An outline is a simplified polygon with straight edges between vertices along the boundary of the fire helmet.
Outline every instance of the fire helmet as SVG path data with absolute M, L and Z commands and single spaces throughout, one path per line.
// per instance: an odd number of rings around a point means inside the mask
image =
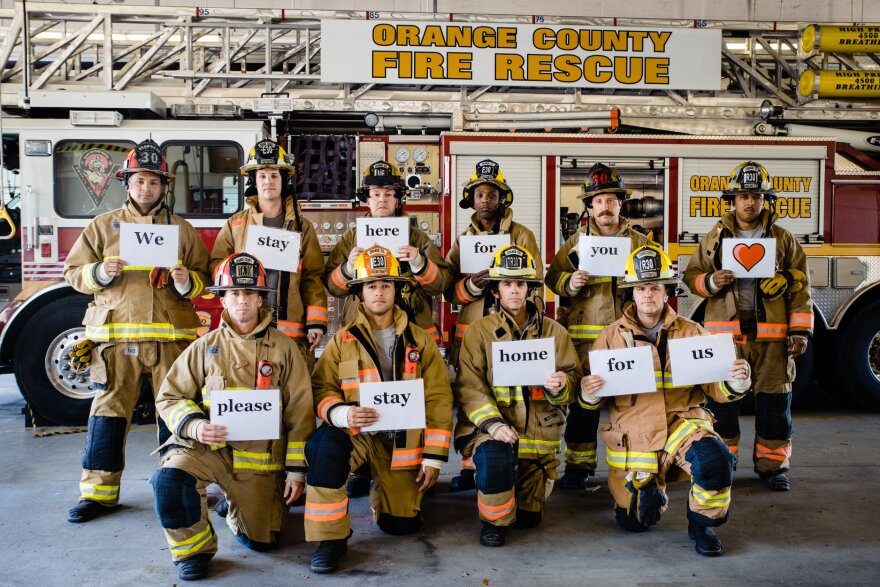
M 283 147 L 271 140 L 261 140 L 249 152 L 246 162 L 240 169 L 240 174 L 248 177 L 245 187 L 245 196 L 257 195 L 256 180 L 256 171 L 265 168 L 279 169 L 282 180 L 282 196 L 288 195 L 290 177 L 296 174 L 295 166 Z
M 366 203 L 369 197 L 370 187 L 382 187 L 394 189 L 398 203 L 395 211 L 398 216 L 401 212 L 406 199 L 406 190 L 399 169 L 394 165 L 388 162 L 379 160 L 373 163 L 364 171 L 360 188 L 356 192 L 357 199 L 362 203 Z
M 625 288 L 648 283 L 671 284 L 676 284 L 678 280 L 668 256 L 662 249 L 652 245 L 645 245 L 633 251 L 628 258 L 625 268 L 625 274 L 622 281 L 618 281 L 618 286 Z
M 400 263 L 394 256 L 390 250 L 379 245 L 374 245 L 363 251 L 358 257 L 354 264 L 354 276 L 348 283 L 349 288 L 373 281 L 383 280 L 404 282 L 408 279 L 401 275 Z
M 776 198 L 776 191 L 773 186 L 772 177 L 764 166 L 754 161 L 747 161 L 738 165 L 731 173 L 728 179 L 727 189 L 723 190 L 722 197 L 727 202 L 732 201 L 737 194 L 754 193 L 762 194 L 772 203 Z
M 617 170 L 609 167 L 601 163 L 596 163 L 589 169 L 587 177 L 584 183 L 580 197 L 587 208 L 592 208 L 592 198 L 597 195 L 605 193 L 609 193 L 616 194 L 619 200 L 624 201 L 632 192 L 632 190 L 626 189 L 624 181 Z
M 515 244 L 511 244 L 501 248 L 494 256 L 487 275 L 484 279 L 488 281 L 500 281 L 509 280 L 524 281 L 532 285 L 539 285 L 543 283 L 542 279 L 538 277 L 536 264 L 532 255 L 525 249 Z
M 465 209 L 474 207 L 474 196 L 475 190 L 479 185 L 488 184 L 496 187 L 499 191 L 500 202 L 502 206 L 510 206 L 513 201 L 513 193 L 505 178 L 504 174 L 500 170 L 499 164 L 491 159 L 486 159 L 477 163 L 475 172 L 463 188 L 463 196 L 459 203 L 460 207 Z
M 260 292 L 272 292 L 271 288 L 267 287 L 266 272 L 259 260 L 250 254 L 241 252 L 232 254 L 225 258 L 215 269 L 213 286 L 206 288 L 210 292 L 222 295 L 224 291 L 238 289 L 250 290 Z
M 175 176 L 168 171 L 168 163 L 158 144 L 149 138 L 140 143 L 126 155 L 122 168 L 115 175 L 125 188 L 131 175 L 140 172 L 151 172 L 159 176 L 163 186 L 167 184 Z

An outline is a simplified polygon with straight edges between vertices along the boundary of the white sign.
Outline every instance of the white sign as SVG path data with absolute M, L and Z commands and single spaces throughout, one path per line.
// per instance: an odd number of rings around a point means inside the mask
M 720 334 L 667 340 L 672 373 L 672 382 L 674 386 L 684 386 L 718 382 L 729 379 L 731 366 L 736 359 L 734 344 L 732 334 Z
M 474 235 L 463 234 L 459 238 L 461 274 L 474 274 L 489 268 L 493 258 L 497 251 L 510 244 L 510 234 L 488 235 Z
M 401 247 L 408 246 L 410 242 L 409 231 L 409 217 L 394 217 L 382 218 L 364 217 L 356 219 L 356 245 L 360 248 L 366 249 L 377 244 L 389 249 L 395 256 Z
M 579 264 L 578 269 L 587 271 L 593 276 L 624 277 L 626 264 L 631 251 L 631 239 L 623 237 L 606 237 L 590 235 L 580 235 L 578 241 L 578 250 Z
M 298 269 L 300 254 L 301 233 L 250 224 L 247 229 L 247 235 L 245 247 L 245 251 L 256 257 L 263 265 L 267 269 L 296 273 Z
M 657 391 L 652 349 L 654 347 L 646 345 L 628 348 L 605 350 L 598 350 L 589 352 L 589 361 L 591 374 L 603 377 L 604 383 L 596 395 L 603 397 L 644 393 Z
M 173 225 L 127 223 L 120 223 L 120 258 L 130 266 L 170 268 L 178 263 L 179 239 L 179 226 Z
M 211 392 L 210 418 L 212 424 L 227 426 L 228 441 L 271 440 L 280 438 L 281 414 L 280 389 L 224 390 Z
M 425 405 L 423 379 L 402 381 L 366 383 L 361 383 L 359 387 L 359 403 L 361 407 L 373 408 L 379 412 L 379 420 L 374 424 L 360 429 L 365 432 L 387 431 L 411 429 L 422 429 L 426 427 Z
M 555 341 L 550 338 L 516 341 L 492 342 L 492 352 L 493 386 L 543 386 L 550 375 L 556 372 Z
M 775 276 L 776 254 L 776 238 L 756 239 L 725 238 L 722 242 L 722 269 L 732 270 L 736 278 L 760 278 L 771 277 Z
M 321 20 L 321 81 L 325 83 L 354 83 L 516 86 L 569 88 L 577 87 L 642 89 L 719 90 L 721 77 L 721 30 L 712 28 L 632 28 L 537 24 L 395 22 L 372 20 Z

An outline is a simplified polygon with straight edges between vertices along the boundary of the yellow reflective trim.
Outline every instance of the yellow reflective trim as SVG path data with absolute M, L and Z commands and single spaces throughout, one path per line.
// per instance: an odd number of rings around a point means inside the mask
M 82 266 L 81 271 L 81 275 L 84 283 L 87 288 L 93 291 L 99 291 L 103 289 L 102 285 L 96 282 L 93 278 L 94 267 L 98 265 L 98 263 L 93 263 Z
M 468 414 L 468 417 L 474 424 L 479 426 L 481 422 L 494 417 L 501 419 L 502 417 L 497 407 L 491 404 L 486 404 Z
M 696 502 L 705 507 L 723 508 L 728 506 L 731 502 L 731 489 L 712 495 L 707 491 L 697 489 L 697 486 L 692 486 L 692 494 Z
M 244 469 L 266 471 L 280 471 L 284 469 L 284 465 L 280 464 L 263 464 L 244 462 L 238 461 L 234 461 L 234 469 Z
M 184 546 L 194 543 L 198 541 L 206 535 L 210 535 L 212 526 L 208 525 L 205 530 L 193 536 L 182 541 L 178 541 L 168 540 L 169 545 L 173 548 Z
M 659 469 L 659 463 L 655 452 L 644 452 L 614 451 L 606 446 L 606 463 L 611 467 L 623 469 L 641 469 L 656 473 Z

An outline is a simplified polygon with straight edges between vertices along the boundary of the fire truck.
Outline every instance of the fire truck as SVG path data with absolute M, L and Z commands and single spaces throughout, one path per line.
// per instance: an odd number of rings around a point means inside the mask
M 436 134 L 281 137 L 298 160 L 300 202 L 326 254 L 361 213 L 351 200 L 362 169 L 380 158 L 399 164 L 410 190 L 406 208 L 414 223 L 431 235 L 445 254 L 471 217 L 457 206 L 461 190 L 480 159 L 490 157 L 498 161 L 514 192 L 514 218 L 534 231 L 547 265 L 567 236 L 584 220 L 577 195 L 589 167 L 598 160 L 617 167 L 634 193 L 624 206 L 624 215 L 665 247 L 682 272 L 696 245 L 724 210 L 720 196 L 730 170 L 743 160 L 756 159 L 768 167 L 779 195 L 776 208 L 781 224 L 797 237 L 808 254 L 817 333 L 798 371 L 799 390 L 816 373 L 868 409 L 880 405 L 880 172 L 866 159 L 828 138 L 748 137 L 534 133 L 447 132 Z M 87 373 L 75 373 L 66 358 L 67 348 L 83 336 L 82 317 L 89 298 L 72 290 L 63 279 L 63 261 L 84 226 L 97 214 L 119 207 L 125 195 L 114 176 L 126 153 L 137 142 L 149 137 L 161 145 L 176 176 L 169 192 L 175 211 L 194 224 L 209 248 L 226 217 L 241 207 L 243 187 L 238 169 L 252 144 L 269 134 L 263 121 L 105 119 L 114 113 L 71 111 L 69 119 L 3 119 L 5 198 L 0 205 L 0 255 L 0 296 L 6 297 L 0 317 L 0 370 L 13 373 L 34 417 L 50 423 L 70 425 L 84 423 L 94 391 Z M 446 345 L 452 338 L 457 308 L 436 299 L 436 314 Z M 681 314 L 700 320 L 703 301 L 682 287 L 676 303 Z M 202 299 L 196 304 L 205 329 L 217 324 L 217 299 Z M 340 300 L 330 299 L 330 334 L 339 326 Z M 547 313 L 552 316 L 557 302 L 545 291 Z

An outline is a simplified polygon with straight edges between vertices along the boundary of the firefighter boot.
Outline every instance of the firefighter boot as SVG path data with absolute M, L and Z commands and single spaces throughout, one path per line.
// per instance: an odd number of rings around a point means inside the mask
M 191 581 L 203 579 L 208 575 L 209 563 L 214 554 L 200 554 L 188 559 L 174 563 L 178 566 L 179 578 L 184 581 Z
M 81 523 L 89 521 L 93 519 L 111 512 L 116 508 L 116 506 L 110 507 L 103 506 L 98 502 L 91 500 L 85 499 L 78 502 L 78 504 L 68 511 L 68 521 L 72 523 Z
M 229 507 L 228 501 L 225 497 L 221 497 L 214 506 L 215 512 L 218 516 L 222 518 L 226 518 L 228 513 Z
M 451 479 L 450 486 L 450 491 L 464 491 L 476 489 L 475 478 L 475 473 L 474 469 L 464 468 L 466 469 L 461 469 L 460 474 L 455 476 Z
M 310 566 L 311 571 L 320 574 L 334 573 L 338 568 L 340 559 L 347 554 L 347 543 L 348 537 L 344 539 L 326 540 L 320 542 L 315 552 L 311 557 Z
M 573 467 L 569 465 L 566 468 L 562 478 L 559 483 L 559 488 L 566 491 L 571 490 L 582 490 L 586 488 L 586 484 L 590 476 L 590 472 L 589 470 L 577 467 Z
M 704 556 L 714 557 L 722 555 L 723 549 L 721 541 L 712 528 L 689 521 L 688 530 L 688 537 L 695 541 L 695 548 L 696 552 Z
M 500 547 L 504 545 L 508 528 L 504 526 L 496 526 L 487 522 L 482 522 L 482 525 L 480 535 L 480 544 L 487 547 Z
M 792 488 L 789 480 L 784 472 L 775 472 L 773 473 L 759 473 L 759 476 L 762 482 L 770 489 L 776 491 L 788 491 Z

